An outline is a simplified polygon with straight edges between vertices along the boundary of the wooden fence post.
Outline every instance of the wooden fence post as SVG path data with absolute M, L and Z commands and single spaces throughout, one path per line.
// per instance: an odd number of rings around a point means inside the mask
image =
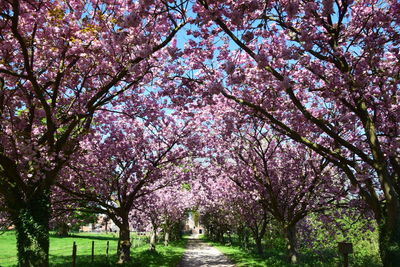
M 77 247 L 75 242 L 73 242 L 72 258 L 72 267 L 76 267 L 76 259 Z
M 341 254 L 342 254 L 343 258 L 343 267 L 349 267 L 349 254 L 352 253 L 353 253 L 353 247 L 352 243 L 343 242 L 339 242 L 338 245 L 338 249 Z
M 91 256 L 91 261 L 93 264 L 94 260 L 94 241 L 92 241 L 92 245 Z
M 106 250 L 106 256 L 108 262 L 109 252 L 109 241 L 107 241 Z
M 117 256 L 119 259 L 120 253 L 120 241 L 118 238 L 117 249 Z

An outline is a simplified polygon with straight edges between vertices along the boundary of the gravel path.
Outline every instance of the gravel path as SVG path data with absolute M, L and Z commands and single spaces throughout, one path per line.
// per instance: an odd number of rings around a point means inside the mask
M 178 267 L 198 267 L 202 266 L 202 267 L 206 266 L 227 267 L 234 267 L 234 264 L 231 263 L 228 258 L 215 248 L 200 240 L 195 238 L 188 240 L 187 247 L 183 258 Z

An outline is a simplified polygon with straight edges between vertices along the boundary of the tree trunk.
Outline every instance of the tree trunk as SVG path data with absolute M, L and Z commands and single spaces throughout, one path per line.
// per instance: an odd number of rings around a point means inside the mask
M 244 245 L 246 249 L 249 247 L 249 234 L 245 233 L 244 241 Z
M 224 233 L 222 231 L 218 231 L 218 236 L 217 238 L 218 242 L 223 243 L 221 244 L 225 244 L 225 240 Z
M 233 245 L 233 241 L 231 233 L 229 231 L 228 236 L 228 237 L 230 245 Z
M 288 261 L 292 264 L 296 264 L 298 259 L 298 256 L 296 248 L 297 247 L 296 230 L 296 225 L 290 225 L 285 227 L 284 228 L 285 240 L 287 245 Z
M 259 255 L 263 255 L 264 253 L 264 252 L 262 244 L 262 237 L 260 236 L 256 236 L 255 239 L 256 244 L 257 252 Z
M 164 245 L 167 246 L 169 245 L 169 231 L 165 231 L 164 241 Z
M 209 227 L 208 232 L 207 230 L 208 234 L 208 237 L 213 241 L 215 241 L 215 236 L 213 227 Z
M 239 245 L 242 246 L 243 246 L 244 240 L 244 238 L 243 231 L 240 227 L 237 231 Z
M 388 211 L 388 215 L 384 218 L 379 221 L 378 220 L 379 240 L 379 245 L 382 262 L 385 267 L 392 267 L 399 266 L 400 260 L 400 211 L 396 212 L 396 213 Z
M 48 267 L 49 237 L 50 200 L 50 194 L 47 192 L 42 192 L 30 198 L 28 202 L 10 216 L 15 226 L 17 243 L 18 257 L 19 266 L 24 267 L 34 267 L 38 266 L 43 267 Z
M 151 234 L 150 239 L 150 251 L 155 251 L 156 249 L 156 229 L 154 229 Z
M 253 235 L 254 238 L 256 243 L 257 253 L 262 256 L 264 255 L 264 249 L 262 244 L 262 240 L 264 237 L 266 232 L 267 220 L 267 215 L 266 209 L 263 209 L 263 213 L 262 222 L 261 220 L 258 224 L 257 222 L 255 223 L 253 228 L 251 228 Z
M 124 220 L 123 218 L 123 223 L 119 230 L 120 230 L 119 234 L 119 238 L 118 257 L 119 257 L 118 264 L 121 264 L 126 263 L 131 261 L 130 252 L 131 244 L 130 237 L 130 233 L 128 220 L 126 217 Z
M 59 224 L 58 227 L 57 231 L 57 235 L 63 237 L 67 237 L 68 235 L 69 228 L 67 224 L 64 222 L 63 222 Z

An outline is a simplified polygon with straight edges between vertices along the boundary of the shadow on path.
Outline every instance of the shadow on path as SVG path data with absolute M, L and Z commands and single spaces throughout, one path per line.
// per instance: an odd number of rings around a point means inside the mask
M 192 239 L 188 239 L 187 247 L 183 258 L 181 262 L 177 267 L 198 267 L 202 266 L 203 267 L 207 266 L 226 267 L 234 267 L 230 260 L 217 249 L 209 245 L 201 240 L 194 238 L 190 238 Z

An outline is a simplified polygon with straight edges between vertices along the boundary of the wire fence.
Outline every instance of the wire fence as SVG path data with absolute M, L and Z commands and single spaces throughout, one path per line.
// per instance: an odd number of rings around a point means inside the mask
M 50 246 L 49 253 L 50 262 L 56 261 L 57 262 L 61 261 L 65 263 L 70 262 L 73 267 L 82 259 L 86 262 L 94 262 L 99 259 L 104 260 L 108 260 L 113 255 L 117 254 L 119 245 L 116 240 L 94 240 L 86 241 L 78 240 L 81 238 L 76 238 L 75 241 L 71 241 L 69 245 L 58 246 L 54 245 L 55 247 Z M 16 254 L 15 256 L 0 257 L 0 267 L 7 267 L 16 266 L 18 262 L 18 258 Z M 136 236 L 131 238 L 131 244 L 132 248 L 137 248 L 149 243 L 149 237 L 144 235 L 145 236 Z

